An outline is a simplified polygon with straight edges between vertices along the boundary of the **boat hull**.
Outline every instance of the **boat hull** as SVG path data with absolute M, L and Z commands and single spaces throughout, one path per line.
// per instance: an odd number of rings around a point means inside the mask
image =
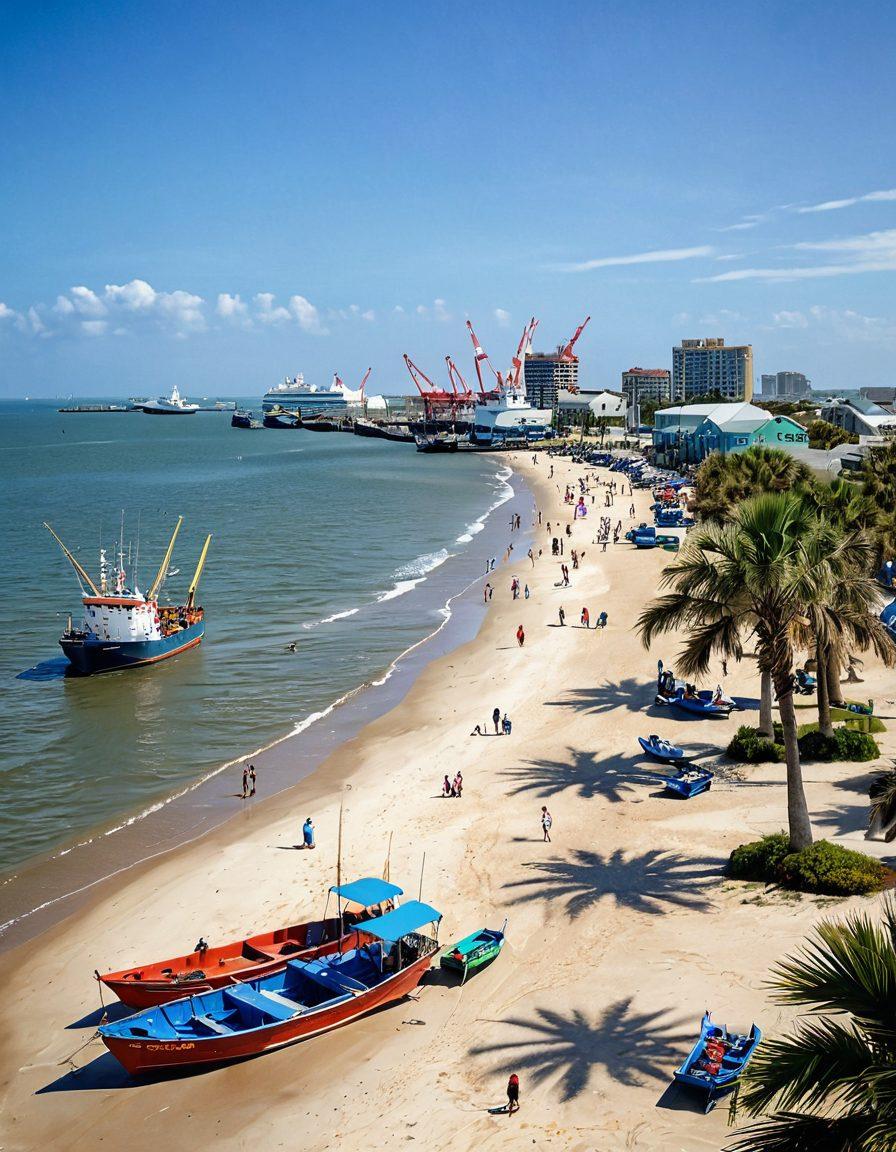
M 63 637 L 59 643 L 74 672 L 80 675 L 91 675 L 147 665 L 175 656 L 199 644 L 204 636 L 204 623 L 200 621 L 195 624 L 157 640 L 126 642 L 103 641 L 89 638 L 75 638 Z
M 132 1076 L 192 1067 L 206 1067 L 244 1059 L 290 1045 L 345 1025 L 373 1011 L 403 998 L 416 988 L 431 965 L 432 955 L 427 954 L 367 992 L 285 1021 L 241 1033 L 197 1039 L 139 1039 L 101 1034 L 106 1047 Z
M 96 977 L 127 1006 L 139 1010 L 220 988 L 242 981 L 272 974 L 294 959 L 309 959 L 335 952 L 348 938 L 347 934 L 339 937 L 339 919 L 331 918 L 324 921 L 312 921 L 266 932 L 216 948 L 158 962 L 100 975 Z M 203 978 L 189 979 L 186 973 L 203 972 Z

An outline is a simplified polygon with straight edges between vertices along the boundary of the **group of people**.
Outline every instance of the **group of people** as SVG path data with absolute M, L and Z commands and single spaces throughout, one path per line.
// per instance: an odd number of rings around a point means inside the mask
M 249 764 L 243 768 L 242 777 L 242 791 L 241 798 L 245 799 L 255 795 L 256 791 L 256 771 L 253 764 Z
M 460 770 L 458 770 L 453 781 L 449 780 L 448 774 L 445 775 L 442 788 L 442 793 L 443 797 L 447 797 L 462 798 L 463 779 Z
M 517 576 L 513 576 L 511 583 L 512 600 L 516 600 L 520 597 L 521 584 Z M 526 582 L 523 590 L 524 598 L 529 599 L 530 593 L 528 585 Z
M 512 723 L 507 713 L 505 711 L 502 718 L 502 713 L 500 707 L 495 707 L 492 714 L 492 720 L 495 735 L 511 735 Z M 487 725 L 483 726 L 477 724 L 474 729 L 471 735 L 486 735 Z

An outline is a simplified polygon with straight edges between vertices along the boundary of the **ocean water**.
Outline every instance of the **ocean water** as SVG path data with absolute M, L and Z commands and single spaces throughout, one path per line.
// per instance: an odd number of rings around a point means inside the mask
M 58 414 L 53 403 L 0 404 L 0 550 L 5 591 L 0 603 L 0 773 L 4 802 L 0 810 L 0 872 L 8 873 L 29 858 L 67 849 L 96 829 L 129 822 L 232 761 L 289 732 L 303 730 L 352 689 L 385 676 L 398 655 L 439 627 L 445 616 L 445 572 L 455 572 L 458 583 L 472 578 L 476 537 L 511 492 L 499 461 L 481 455 L 421 456 L 410 446 L 346 435 L 280 430 L 232 430 L 229 412 L 165 418 L 131 414 Z M 206 610 L 206 637 L 199 647 L 154 667 L 87 678 L 68 677 L 57 641 L 70 612 L 79 619 L 80 593 L 73 571 L 42 523 L 48 521 L 95 579 L 101 542 L 113 557 L 125 511 L 125 546 L 134 558 L 139 535 L 138 584 L 150 585 L 178 514 L 184 517 L 163 599 L 182 603 L 206 533 L 213 536 L 198 598 Z

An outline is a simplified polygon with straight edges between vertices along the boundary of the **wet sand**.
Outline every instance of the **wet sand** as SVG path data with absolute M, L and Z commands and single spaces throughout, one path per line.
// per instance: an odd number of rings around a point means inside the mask
M 655 732 L 693 747 L 722 747 L 751 712 L 721 721 L 683 719 L 652 704 L 657 656 L 674 665 L 674 641 L 646 652 L 631 626 L 670 555 L 593 544 L 604 490 L 565 543 L 586 552 L 569 589 L 560 588 L 545 523 L 571 523 L 572 507 L 562 503 L 562 485 L 586 470 L 559 460 L 549 481 L 548 462 L 514 461 L 528 479 L 545 522 L 534 537 L 545 554 L 530 564 L 525 535 L 493 579 L 495 595 L 477 637 L 424 668 L 398 707 L 368 725 L 293 788 L 250 808 L 196 841 L 98 887 L 77 914 L 1 958 L 3 1145 L 10 1149 L 185 1148 L 212 1142 L 218 1148 L 384 1148 L 421 1141 L 460 1150 L 535 1147 L 570 1149 L 720 1149 L 730 1136 L 725 1104 L 710 1115 L 668 1085 L 708 1006 L 720 1021 L 774 1033 L 788 1018 L 762 987 L 770 964 L 796 945 L 819 917 L 866 901 L 819 901 L 728 882 L 723 875 L 725 857 L 737 843 L 783 826 L 786 816 L 782 766 L 721 770 L 711 792 L 686 803 L 663 796 L 657 772 L 640 757 L 636 737 Z M 213 943 L 318 913 L 334 877 L 339 802 L 345 809 L 344 875 L 381 874 L 391 834 L 391 877 L 416 897 L 424 851 L 423 897 L 444 912 L 443 942 L 508 919 L 508 943 L 498 961 L 462 986 L 435 973 L 414 998 L 339 1031 L 239 1065 L 153 1083 L 132 1083 L 98 1041 L 88 1042 L 97 1021 L 97 990 L 90 973 L 185 951 L 201 933 Z M 816 834 L 886 857 L 892 846 L 864 842 L 869 766 L 817 765 L 804 770 Z M 860 696 L 874 696 L 886 718 L 893 678 L 868 660 Z M 748 701 L 759 696 L 754 661 L 731 667 L 725 688 Z M 470 737 L 497 706 L 514 720 L 511 737 Z M 522 1108 L 512 1119 L 487 1110 L 502 1103 L 509 1072 L 520 1075 Z M 293 849 L 306 814 L 315 818 L 319 847 L 314 853 Z M 462 800 L 440 798 L 440 781 L 461 767 L 466 782 Z M 610 614 L 605 631 L 578 627 L 581 607 Z M 544 844 L 538 816 L 543 803 L 553 812 L 552 844 Z M 511 601 L 511 576 L 529 583 L 531 598 Z M 629 497 L 618 497 L 610 514 L 628 524 Z M 637 492 L 638 520 L 646 519 L 650 493 Z M 62 1061 L 84 1043 L 73 1075 Z M 894 753 L 892 730 L 880 738 L 884 753 Z M 526 627 L 525 647 L 515 641 L 519 623 Z M 567 627 L 557 627 L 559 605 L 566 609 Z

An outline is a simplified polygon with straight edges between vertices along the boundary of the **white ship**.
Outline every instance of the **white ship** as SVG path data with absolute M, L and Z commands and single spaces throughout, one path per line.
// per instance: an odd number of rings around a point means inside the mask
M 147 414 L 169 415 L 192 414 L 199 410 L 199 405 L 185 400 L 181 397 L 176 384 L 172 390 L 170 397 L 161 397 L 154 401 L 149 401 L 141 404 L 141 410 Z
M 281 383 L 271 388 L 263 397 L 263 412 L 269 412 L 277 408 L 290 412 L 300 412 L 303 419 L 316 416 L 345 415 L 350 405 L 359 406 L 363 399 L 363 388 L 356 391 L 347 388 L 335 373 L 330 388 L 324 389 L 305 384 L 303 375 L 299 373 L 292 379 L 287 378 Z
M 471 443 L 485 447 L 515 446 L 541 440 L 547 436 L 553 415 L 552 409 L 536 409 L 527 400 L 524 387 L 512 384 L 505 384 L 493 392 L 483 395 L 476 403 L 470 435 Z

